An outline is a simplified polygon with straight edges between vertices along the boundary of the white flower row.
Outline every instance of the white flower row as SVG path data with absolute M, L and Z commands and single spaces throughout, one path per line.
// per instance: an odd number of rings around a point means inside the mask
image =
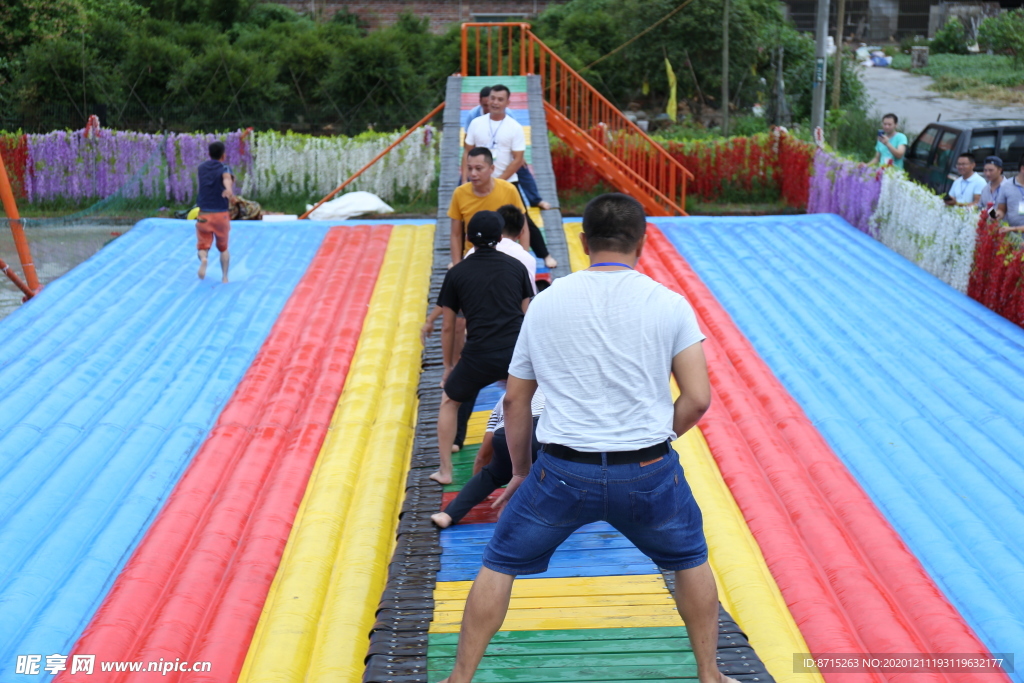
M 940 198 L 928 189 L 908 179 L 904 173 L 894 168 L 885 170 L 877 208 L 870 220 L 879 241 L 961 292 L 966 293 L 974 258 L 977 232 L 978 213 L 975 209 L 947 207 Z
M 253 165 L 245 184 L 246 196 L 257 198 L 279 194 L 307 196 L 311 201 L 321 198 L 350 177 L 401 136 L 402 132 L 387 134 L 371 134 L 354 137 L 318 137 L 272 132 L 254 133 L 252 144 Z M 436 175 L 438 158 L 438 135 L 432 127 L 416 131 L 347 187 L 346 191 L 362 190 L 372 192 L 389 202 L 402 190 L 425 192 L 429 190 Z

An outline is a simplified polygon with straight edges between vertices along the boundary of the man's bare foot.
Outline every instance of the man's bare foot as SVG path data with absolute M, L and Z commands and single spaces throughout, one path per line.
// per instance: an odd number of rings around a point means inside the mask
M 208 260 L 200 257 L 200 266 L 198 272 L 198 279 L 205 279 L 208 264 Z
M 538 207 L 543 210 L 550 210 L 554 207 L 548 202 L 543 200 L 538 203 Z
M 229 281 L 227 277 L 228 276 L 223 276 L 222 279 L 222 283 L 227 284 Z
M 443 485 L 448 485 L 452 483 L 452 474 L 444 474 L 439 470 L 430 475 L 429 478 Z
M 549 255 L 549 256 L 545 257 L 544 262 L 546 266 L 550 269 L 557 267 L 558 263 L 553 257 Z
M 452 523 L 451 517 L 446 512 L 438 512 L 430 516 L 435 525 L 442 529 L 449 527 Z
M 452 453 L 456 453 L 460 452 L 461 448 L 458 444 L 453 444 L 451 450 Z

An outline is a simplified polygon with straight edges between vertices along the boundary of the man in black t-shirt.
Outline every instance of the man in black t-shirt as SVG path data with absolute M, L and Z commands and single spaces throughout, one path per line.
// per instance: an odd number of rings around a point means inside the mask
M 451 448 L 455 437 L 459 407 L 462 402 L 472 400 L 479 390 L 499 380 L 505 380 L 525 312 L 534 290 L 526 266 L 514 258 L 494 249 L 502 237 L 504 219 L 494 211 L 479 211 L 471 219 L 467 230 L 468 238 L 476 248 L 474 256 L 455 265 L 446 274 L 437 303 L 443 309 L 442 342 L 444 361 L 443 393 L 438 418 L 438 441 L 441 468 L 430 477 L 442 484 L 450 484 L 452 480 Z M 465 315 L 467 336 L 458 363 L 452 367 L 456 316 L 460 311 Z

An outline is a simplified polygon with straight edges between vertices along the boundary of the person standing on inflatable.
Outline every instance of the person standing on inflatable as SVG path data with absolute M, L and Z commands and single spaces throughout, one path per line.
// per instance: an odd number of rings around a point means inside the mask
M 526 312 L 511 361 L 504 405 L 505 430 L 512 464 L 512 481 L 492 507 L 504 508 L 486 548 L 464 610 L 453 672 L 441 683 L 470 683 L 489 642 L 505 620 L 515 577 L 545 572 L 555 550 L 580 526 L 604 519 L 660 567 L 675 572 L 676 604 L 693 647 L 699 683 L 732 682 L 717 669 L 718 595 L 708 556 L 701 515 L 671 442 L 695 425 L 711 404 L 710 384 L 697 319 L 687 299 L 634 270 L 646 239 L 646 219 L 641 204 L 624 194 L 604 194 L 591 201 L 584 210 L 582 244 L 591 261 L 590 268 L 559 279 L 537 297 Z M 542 446 L 535 465 L 530 465 L 533 424 L 531 401 L 539 387 L 547 401 L 537 426 L 537 439 Z M 669 381 L 671 373 L 682 392 L 673 403 Z
M 219 141 L 214 141 L 208 147 L 210 158 L 198 166 L 198 206 L 200 211 L 196 221 L 197 249 L 200 262 L 198 277 L 203 280 L 206 274 L 209 251 L 215 240 L 219 252 L 222 271 L 222 282 L 227 284 L 230 258 L 228 250 L 228 241 L 230 230 L 229 208 L 234 198 L 232 174 L 230 167 L 223 163 L 225 152 L 225 144 Z

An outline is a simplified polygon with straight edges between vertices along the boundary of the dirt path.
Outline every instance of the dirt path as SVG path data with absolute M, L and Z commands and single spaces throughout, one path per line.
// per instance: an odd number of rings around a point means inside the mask
M 874 102 L 869 108 L 880 116 L 888 112 L 895 112 L 905 124 L 907 134 L 917 133 L 940 114 L 943 120 L 1005 118 L 1021 118 L 1022 112 L 1020 105 L 1001 107 L 986 102 L 954 99 L 926 89 L 932 82 L 931 77 L 910 74 L 894 68 L 862 68 L 861 73 L 869 98 Z

